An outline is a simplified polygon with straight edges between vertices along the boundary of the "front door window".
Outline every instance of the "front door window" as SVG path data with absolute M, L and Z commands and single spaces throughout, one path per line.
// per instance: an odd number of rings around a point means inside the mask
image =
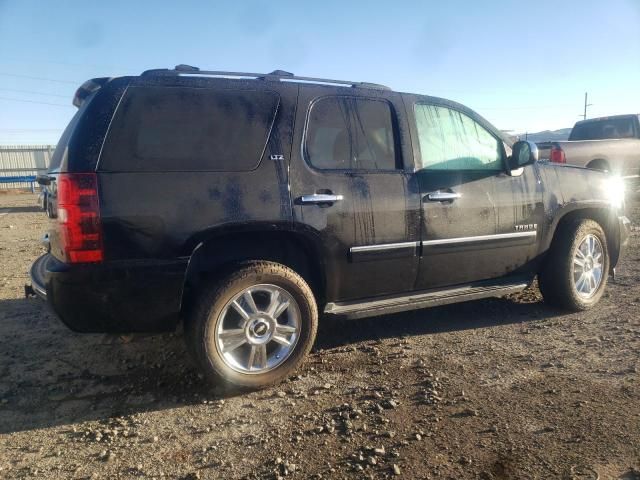
M 440 170 L 475 170 L 498 171 L 503 170 L 502 149 L 501 142 L 479 124 L 466 115 L 458 111 L 441 106 L 418 104 L 415 108 L 415 112 L 421 156 L 419 169 Z

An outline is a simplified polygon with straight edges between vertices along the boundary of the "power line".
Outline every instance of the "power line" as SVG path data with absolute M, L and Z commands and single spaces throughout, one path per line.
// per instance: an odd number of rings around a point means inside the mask
M 32 76 L 17 74 L 10 73 L 0 72 L 0 75 L 5 76 L 9 76 L 13 77 L 29 79 L 47 81 L 59 83 L 71 84 L 75 85 L 79 85 L 83 82 L 79 81 L 64 80 L 58 79 L 54 79 L 42 77 Z
M 34 91 L 26 90 L 15 89 L 5 88 L 0 88 L 1 91 L 6 91 L 10 92 L 23 93 L 54 97 L 65 98 L 67 99 L 70 98 L 70 95 L 64 95 Z
M 60 132 L 63 130 L 61 129 L 34 129 L 24 128 L 8 129 L 4 129 L 0 128 L 0 132 L 17 133 L 40 131 Z
M 30 64 L 30 65 L 34 63 L 41 64 L 63 65 L 67 66 L 89 68 L 99 68 L 112 70 L 116 69 L 123 70 L 128 70 L 135 69 L 134 65 L 126 67 L 122 65 L 115 65 L 99 64 L 80 62 L 75 62 L 57 61 L 45 59 L 32 59 L 26 60 L 22 58 L 14 57 L 8 57 L 9 61 Z
M 574 105 L 566 104 L 555 104 L 553 105 L 538 105 L 524 106 L 502 107 L 475 107 L 475 109 L 479 111 L 486 110 L 510 110 L 543 109 L 548 108 L 567 107 L 571 107 Z
M 69 104 L 46 102 L 31 100 L 25 99 L 21 99 L 6 97 L 0 97 L 0 100 L 11 101 L 22 102 L 27 103 L 40 104 L 53 106 L 66 107 L 73 107 L 73 105 Z

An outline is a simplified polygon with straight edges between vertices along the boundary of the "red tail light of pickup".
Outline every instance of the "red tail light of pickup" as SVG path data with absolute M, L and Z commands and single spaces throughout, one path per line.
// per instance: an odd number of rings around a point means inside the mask
M 550 152 L 550 162 L 564 164 L 566 164 L 566 157 L 565 153 L 559 145 L 552 145 Z
M 61 245 L 68 263 L 92 263 L 103 262 L 103 252 L 102 233 L 97 183 L 97 177 L 95 173 L 64 173 L 59 175 L 57 182 L 57 192 L 58 206 L 57 213 Z

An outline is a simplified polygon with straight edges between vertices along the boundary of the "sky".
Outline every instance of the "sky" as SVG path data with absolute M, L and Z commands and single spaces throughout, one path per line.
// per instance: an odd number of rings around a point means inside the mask
M 55 144 L 76 108 L 70 104 L 76 88 L 88 78 L 138 74 L 146 69 L 171 67 L 182 63 L 212 70 L 263 72 L 282 69 L 298 75 L 382 83 L 396 90 L 450 98 L 471 107 L 500 129 L 521 133 L 571 127 L 583 112 L 584 93 L 589 92 L 588 117 L 640 112 L 640 0 L 613 0 L 590 2 L 583 0 L 493 1 L 344 1 L 287 2 L 274 0 L 228 1 L 56 1 L 0 0 L 0 144 Z

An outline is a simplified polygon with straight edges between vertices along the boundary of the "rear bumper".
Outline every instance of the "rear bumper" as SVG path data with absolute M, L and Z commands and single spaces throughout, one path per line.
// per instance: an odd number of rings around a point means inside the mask
M 30 270 L 31 289 L 37 296 L 46 300 L 58 316 L 70 329 L 80 332 L 105 333 L 160 332 L 175 330 L 179 317 L 183 285 L 187 263 L 186 259 L 171 261 L 132 261 L 101 264 L 69 265 L 58 260 L 50 254 L 45 254 L 35 261 Z
M 31 266 L 29 274 L 31 285 L 31 291 L 42 299 L 46 300 L 47 296 L 45 283 L 46 265 L 48 261 L 49 255 L 43 255 L 36 260 Z

